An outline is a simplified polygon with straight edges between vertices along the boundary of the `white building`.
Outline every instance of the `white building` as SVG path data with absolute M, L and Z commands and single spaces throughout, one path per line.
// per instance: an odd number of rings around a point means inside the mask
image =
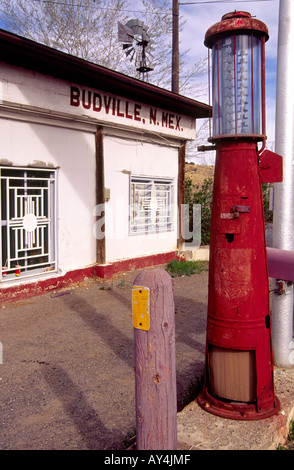
M 180 221 L 183 196 L 185 141 L 195 139 L 196 118 L 208 117 L 210 107 L 198 102 L 6 32 L 0 29 L 0 114 L 1 230 L 0 239 L 2 267 L 0 282 L 0 297 L 2 301 L 22 295 L 30 295 L 64 285 L 72 280 L 81 280 L 85 276 L 109 277 L 118 271 L 166 262 L 173 258 L 182 244 Z

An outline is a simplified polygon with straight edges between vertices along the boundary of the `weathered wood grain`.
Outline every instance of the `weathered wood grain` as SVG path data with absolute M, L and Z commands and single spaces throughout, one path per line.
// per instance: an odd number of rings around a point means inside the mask
M 177 450 L 177 421 L 176 378 L 175 331 L 175 316 L 173 286 L 172 278 L 164 269 L 157 267 L 155 268 L 146 268 L 138 274 L 134 282 L 134 286 L 148 287 L 150 291 L 150 329 L 146 331 L 134 327 L 136 410 L 136 449 L 141 450 Z

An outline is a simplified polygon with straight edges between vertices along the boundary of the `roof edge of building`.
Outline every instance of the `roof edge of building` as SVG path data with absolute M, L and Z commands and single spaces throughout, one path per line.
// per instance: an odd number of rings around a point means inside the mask
M 10 64 L 18 66 L 78 84 L 95 88 L 132 99 L 150 104 L 190 116 L 196 119 L 209 117 L 211 108 L 206 104 L 131 77 L 99 65 L 71 55 L 1 29 L 0 30 L 0 60 Z M 99 83 L 97 83 L 97 76 L 99 76 Z

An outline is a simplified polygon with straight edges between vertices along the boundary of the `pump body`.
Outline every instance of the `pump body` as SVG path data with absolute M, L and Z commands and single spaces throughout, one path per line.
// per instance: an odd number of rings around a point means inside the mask
M 269 296 L 269 286 L 262 188 L 262 183 L 282 180 L 282 157 L 266 150 L 258 150 L 258 141 L 265 141 L 263 119 L 263 74 L 262 64 L 264 58 L 262 47 L 268 32 L 262 23 L 250 24 L 251 15 L 242 11 L 223 16 L 224 23 L 212 28 L 213 34 L 208 34 L 206 41 L 214 50 L 213 86 L 214 90 L 213 123 L 214 135 L 209 139 L 216 144 L 216 153 L 210 241 L 209 284 L 205 376 L 204 386 L 197 398 L 199 404 L 207 411 L 227 418 L 244 420 L 265 418 L 277 413 L 279 409 L 279 401 L 275 395 L 274 388 Z M 254 80 L 255 60 L 258 64 L 259 78 Z M 234 20 L 234 27 L 230 29 L 227 24 Z
M 256 146 L 255 142 L 237 142 L 223 141 L 217 148 L 212 209 L 210 248 L 209 287 L 206 351 L 206 371 L 204 388 L 198 398 L 200 405 L 212 413 L 232 419 L 258 419 L 270 416 L 279 410 L 279 404 L 274 392 L 273 369 L 270 317 L 269 290 L 262 191 L 262 170 L 259 166 Z

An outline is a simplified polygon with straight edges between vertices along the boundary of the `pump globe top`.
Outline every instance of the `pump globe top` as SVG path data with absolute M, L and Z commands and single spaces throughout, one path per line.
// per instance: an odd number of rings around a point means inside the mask
M 221 21 L 212 26 L 206 33 L 204 44 L 212 51 L 212 77 L 213 133 L 209 140 L 213 141 L 226 138 L 252 139 L 265 142 L 265 41 L 269 38 L 267 26 L 263 22 L 252 17 L 250 13 L 236 11 L 224 15 Z
M 205 37 L 204 43 L 207 48 L 212 48 L 215 42 L 219 39 L 225 36 L 229 35 L 233 33 L 248 34 L 252 33 L 257 36 L 264 36 L 266 42 L 269 38 L 268 27 L 261 21 L 251 16 L 251 14 L 247 12 L 241 11 L 235 11 L 223 15 L 221 21 L 211 26 L 207 31 Z

